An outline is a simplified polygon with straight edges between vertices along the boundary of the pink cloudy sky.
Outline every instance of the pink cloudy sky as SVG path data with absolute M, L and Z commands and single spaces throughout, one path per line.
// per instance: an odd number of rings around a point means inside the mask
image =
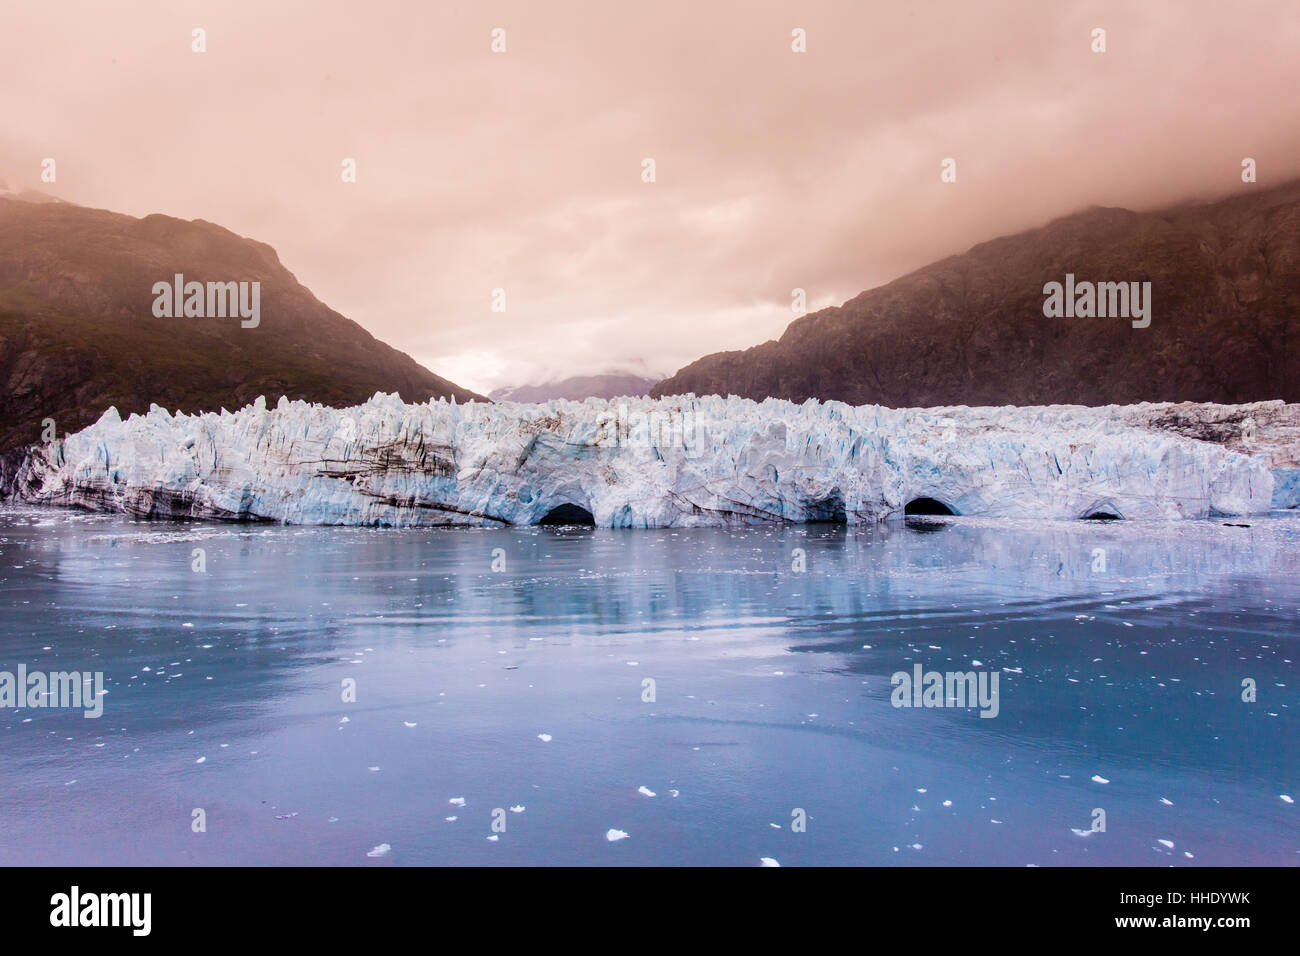
M 48 2 L 11 5 L 0 30 L 0 173 L 15 186 L 39 187 L 40 159 L 55 157 L 62 198 L 128 213 L 208 219 L 268 243 L 318 297 L 440 374 L 474 390 L 636 363 L 665 374 L 706 352 L 745 347 L 778 335 L 791 318 L 791 289 L 806 288 L 810 309 L 833 303 L 970 245 L 1095 203 L 1143 208 L 1240 189 L 1241 157 L 1257 159 L 1261 186 L 1300 175 L 1300 8 L 1294 0 L 784 2 L 687 0 L 639 4 L 540 0 L 423 3 L 196 0 Z M 958 183 L 940 183 L 942 158 L 957 159 Z M 1092 28 L 1107 29 L 1107 53 L 1090 52 Z M 357 159 L 358 182 L 340 182 L 343 158 Z M 492 28 L 506 29 L 507 53 L 490 52 Z M 191 53 L 192 28 L 206 29 L 208 52 Z M 644 157 L 657 161 L 657 183 L 640 181 Z M 807 53 L 791 52 L 792 29 L 807 31 Z M 506 313 L 489 310 L 495 287 L 506 288 Z

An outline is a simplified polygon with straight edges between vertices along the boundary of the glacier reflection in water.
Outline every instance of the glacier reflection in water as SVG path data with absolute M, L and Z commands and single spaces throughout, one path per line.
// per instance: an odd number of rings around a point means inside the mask
M 1292 798 L 1300 788 L 1297 714 L 1300 523 L 1295 517 L 1160 524 L 957 520 L 850 530 L 832 525 L 737 530 L 475 529 L 412 531 L 142 522 L 47 509 L 0 512 L 0 669 L 104 671 L 108 692 L 101 720 L 52 709 L 0 709 L 0 864 L 736 864 L 1024 865 L 1300 863 L 1300 819 Z M 934 671 L 996 670 L 1001 711 L 893 708 L 890 674 L 919 665 Z M 1090 832 L 1096 807 L 1106 811 L 1106 832 Z M 1245 678 L 1255 681 L 1258 702 L 1241 701 Z M 192 832 L 195 808 L 205 813 L 207 833 Z M 355 680 L 356 702 L 342 701 L 345 680 Z

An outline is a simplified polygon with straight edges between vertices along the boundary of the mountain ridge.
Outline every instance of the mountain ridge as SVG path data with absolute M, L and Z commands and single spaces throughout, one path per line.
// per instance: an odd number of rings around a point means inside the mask
M 280 395 L 335 406 L 361 404 L 377 392 L 397 392 L 411 402 L 453 396 L 459 401 L 486 399 L 433 373 L 322 302 L 282 264 L 274 247 L 207 220 L 184 220 L 156 213 L 141 218 L 67 203 L 37 203 L 0 198 L 0 451 L 39 440 L 49 418 L 60 435 L 91 424 L 111 405 L 125 415 L 146 412 L 152 404 L 193 413 L 245 406 L 262 394 L 273 403 Z M 154 315 L 154 282 L 171 282 L 178 272 L 188 280 L 259 283 L 260 321 L 256 328 L 243 328 L 239 318 L 161 318 Z
M 543 402 L 555 399 L 580 400 L 590 397 L 606 399 L 624 396 L 633 397 L 647 394 L 649 389 L 661 379 L 626 370 L 613 370 L 589 375 L 576 375 L 516 386 L 508 386 L 495 389 L 487 395 L 492 401 Z
M 1237 402 L 1300 399 L 1300 268 L 1300 180 L 1208 202 L 1190 201 L 1148 212 L 1095 205 L 1023 232 L 991 238 L 829 308 L 794 319 L 780 337 L 752 347 L 704 356 L 656 385 L 650 394 L 732 394 L 749 398 L 819 399 L 903 407 L 958 405 L 1126 404 L 1145 401 Z M 1130 329 L 1123 319 L 1047 319 L 1042 312 L 1044 283 L 1062 280 L 1067 273 L 1097 281 L 1151 281 L 1155 309 L 1152 328 Z

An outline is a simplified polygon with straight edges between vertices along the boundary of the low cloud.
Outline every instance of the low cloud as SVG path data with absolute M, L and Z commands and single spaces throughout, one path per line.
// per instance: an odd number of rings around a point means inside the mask
M 901 4 L 735 2 L 626 5 L 511 2 L 436 8 L 410 2 L 199 5 L 143 2 L 125 8 L 92 2 L 33 5 L 0 36 L 0 168 L 13 186 L 39 187 L 41 158 L 57 158 L 57 193 L 75 202 L 127 212 L 208 219 L 275 245 L 284 264 L 324 301 L 440 374 L 480 392 L 562 369 L 574 375 L 637 362 L 666 373 L 711 350 L 743 348 L 779 335 L 792 318 L 791 290 L 804 288 L 810 309 L 834 303 L 972 244 L 1095 204 L 1144 207 L 1241 190 L 1240 160 L 1255 157 L 1262 187 L 1300 174 L 1300 124 L 1292 91 L 1300 87 L 1300 19 L 1291 0 Z M 940 183 L 940 160 L 957 160 L 957 183 Z M 507 53 L 491 53 L 491 29 L 506 28 Z M 357 160 L 357 183 L 340 181 L 343 158 Z M 792 29 L 806 30 L 807 53 L 791 52 Z M 193 28 L 206 30 L 207 53 L 191 52 Z M 1091 31 L 1106 29 L 1107 52 L 1091 52 Z M 644 158 L 655 159 L 656 182 L 641 181 Z M 506 312 L 490 310 L 496 288 L 506 290 Z

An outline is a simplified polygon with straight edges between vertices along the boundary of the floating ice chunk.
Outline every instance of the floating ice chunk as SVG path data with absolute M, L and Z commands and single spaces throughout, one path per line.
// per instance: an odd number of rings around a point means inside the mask
M 607 841 L 612 842 L 620 841 L 629 837 L 628 833 L 622 830 L 610 828 L 605 835 Z
M 776 859 L 769 857 L 762 857 L 760 860 L 760 867 L 780 867 L 779 863 Z
M 1091 779 L 1093 782 L 1101 784 L 1106 784 L 1110 783 L 1110 780 L 1099 775 L 1094 775 Z
M 546 733 L 542 733 L 537 735 L 538 739 L 544 742 L 549 742 L 553 739 L 551 735 Z
M 1160 799 L 1160 803 L 1167 806 L 1173 806 L 1173 802 L 1163 797 Z
M 643 795 L 649 797 L 655 797 L 656 793 L 648 788 L 643 786 L 638 787 L 638 792 Z
M 453 806 L 462 807 L 466 806 L 466 799 L 463 797 L 458 797 L 454 798 L 450 798 L 448 802 Z
M 202 764 L 206 762 L 206 756 L 202 756 L 194 761 L 197 764 Z
M 499 841 L 499 835 L 493 834 L 485 838 L 489 841 L 495 842 Z
M 384 856 L 391 852 L 392 846 L 386 843 L 381 843 L 366 853 L 367 857 L 375 858 Z
M 1159 843 L 1164 846 L 1168 849 L 1174 849 L 1175 845 L 1174 842 L 1166 839 L 1157 839 Z
M 1294 799 L 1290 795 L 1286 794 L 1281 794 L 1280 799 L 1284 802 L 1288 804 L 1294 804 Z
M 526 809 L 524 805 L 516 805 L 509 808 L 510 812 L 517 813 L 523 813 Z
M 1071 828 L 1072 833 L 1079 837 L 1089 837 L 1093 835 L 1095 831 L 1088 829 Z
M 413 728 L 417 726 L 417 723 L 415 722 L 404 721 L 404 726 L 408 728 Z

